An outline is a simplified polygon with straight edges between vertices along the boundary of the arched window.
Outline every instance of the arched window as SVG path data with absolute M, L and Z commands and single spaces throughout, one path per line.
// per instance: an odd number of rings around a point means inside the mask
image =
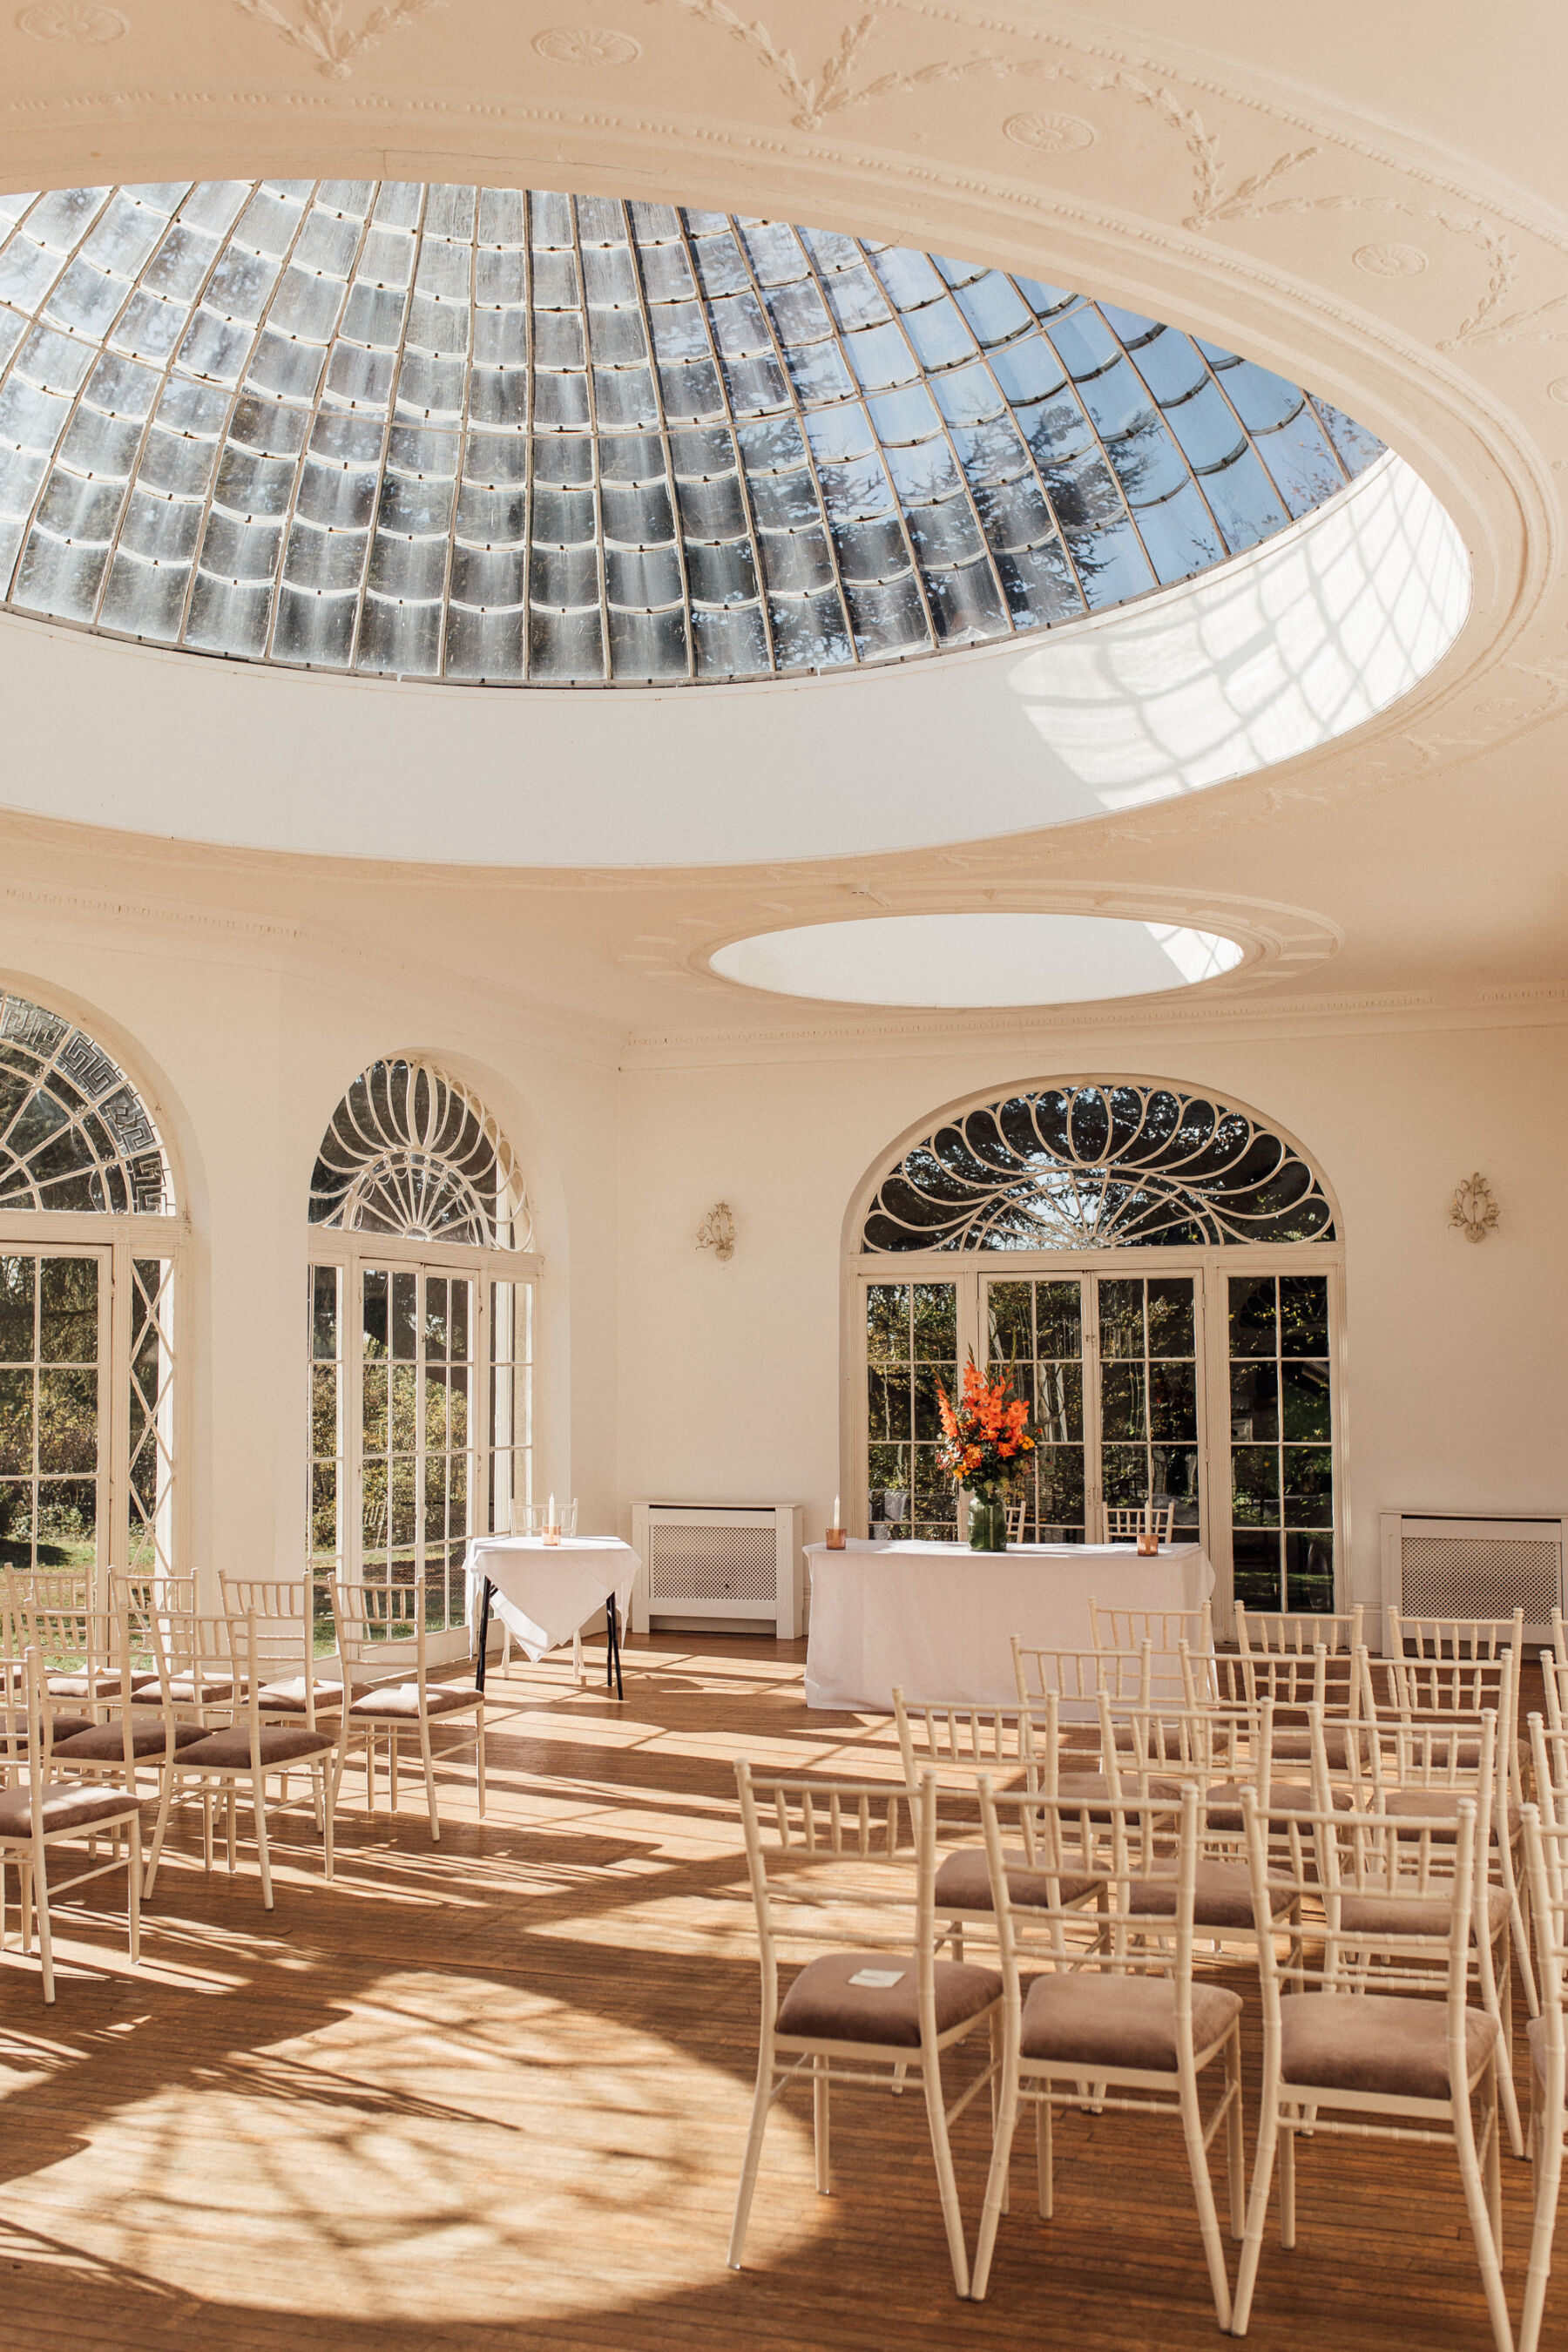
M 329 1124 L 317 1155 L 310 1192 L 310 1553 L 323 1639 L 331 1618 L 326 1584 L 333 1573 L 382 1584 L 425 1578 L 429 1627 L 440 1633 L 463 1623 L 462 1559 L 471 1535 L 509 1525 L 513 1503 L 531 1497 L 531 1390 L 534 1259 L 526 1195 L 511 1150 L 492 1117 L 461 1081 L 422 1058 L 378 1060 L 354 1079 Z
M 1026 1533 L 1042 1541 L 1100 1541 L 1107 1506 L 1153 1501 L 1208 1548 L 1220 1584 L 1253 1607 L 1328 1611 L 1335 1606 L 1337 1389 L 1342 1255 L 1329 1190 L 1303 1150 L 1257 1113 L 1211 1094 L 1140 1079 L 1094 1077 L 1026 1089 L 945 1115 L 872 1178 L 852 1265 L 860 1433 L 857 1464 L 867 1520 L 907 1535 L 955 1536 L 960 1506 L 935 1464 L 939 1390 L 951 1388 L 966 1357 L 1008 1368 L 1042 1423 L 1042 1444 L 1026 1476 Z
M 0 992 L 0 1563 L 12 1567 L 119 1565 L 167 1570 L 178 1567 L 175 1281 L 182 1235 L 168 1156 L 145 1098 L 112 1056 L 68 1017 L 16 993 Z

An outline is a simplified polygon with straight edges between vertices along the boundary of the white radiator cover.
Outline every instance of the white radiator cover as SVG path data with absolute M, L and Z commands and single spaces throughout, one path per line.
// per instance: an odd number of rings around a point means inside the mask
M 1564 1559 L 1568 1520 L 1562 1517 L 1464 1517 L 1388 1511 L 1382 1513 L 1384 1604 L 1410 1614 L 1497 1618 L 1510 1617 L 1516 1606 L 1524 1610 L 1526 1644 L 1537 1647 L 1550 1639 L 1552 1610 L 1563 1607 Z
M 740 1506 L 641 1502 L 633 1505 L 633 1544 L 642 1560 L 632 1600 L 632 1630 L 647 1633 L 652 1621 L 771 1622 L 779 1638 L 798 1640 L 803 1631 L 803 1506 L 794 1502 Z

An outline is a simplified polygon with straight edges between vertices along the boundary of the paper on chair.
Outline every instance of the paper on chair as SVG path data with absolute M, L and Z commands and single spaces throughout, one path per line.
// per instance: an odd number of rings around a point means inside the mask
M 904 1969 L 863 1969 L 852 1975 L 847 1980 L 850 1985 L 866 1989 L 887 1990 L 898 1984 L 908 1972 Z

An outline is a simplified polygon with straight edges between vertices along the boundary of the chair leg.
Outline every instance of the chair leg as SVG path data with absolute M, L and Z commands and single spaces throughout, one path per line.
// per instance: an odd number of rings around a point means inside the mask
M 1500 2092 L 1512 2154 L 1517 2158 L 1524 2157 L 1525 2146 L 1513 2076 L 1514 2042 L 1510 1938 L 1501 1937 L 1501 1968 L 1498 1968 L 1498 1954 L 1485 1933 L 1478 1937 L 1479 1968 L 1482 1977 L 1483 2004 L 1499 2024 L 1504 2060 L 1499 2069 Z
M 485 1737 L 484 1706 L 482 1700 L 477 1711 L 476 1768 L 478 1816 L 481 1822 L 486 1812 Z
M 333 1775 L 323 1770 L 321 1777 L 322 1782 L 323 1812 L 321 1827 L 323 1844 L 323 1875 L 326 1883 L 332 1883 L 334 1872 L 335 1780 Z
M 129 1958 L 132 1969 L 140 1965 L 141 1908 L 142 1887 L 142 1843 L 140 1817 L 133 1817 L 131 1825 L 128 1853 L 126 1859 Z
M 53 2005 L 56 1997 L 52 1946 L 52 1929 L 49 1907 L 45 1849 L 40 1845 L 37 1853 L 33 1873 L 33 1899 L 36 1905 L 44 2000 L 47 2005 Z
M 1537 2352 L 1541 2331 L 1556 2222 L 1563 2156 L 1563 2132 L 1561 2119 L 1542 2116 L 1541 2131 L 1534 2144 L 1536 2170 L 1533 2220 L 1524 2301 L 1518 2337 L 1519 2352 Z
M 760 2053 L 752 2114 L 727 2256 L 728 2267 L 740 2270 L 771 2104 L 773 2064 L 771 2042 L 764 2038 Z
M 1246 2336 L 1266 2225 L 1279 2129 L 1278 2071 L 1266 2071 L 1259 2113 L 1258 2134 L 1248 2208 L 1229 2332 L 1237 2336 Z
M 922 2077 L 940 2193 L 956 2294 L 965 2300 L 970 2294 L 970 2275 L 964 2230 L 952 2163 L 939 2053 L 930 2049 L 923 2055 Z
M 151 1900 L 159 1863 L 161 1859 L 173 1793 L 173 1772 L 165 1771 L 163 1776 L 163 1784 L 152 1849 L 145 1870 L 142 1890 L 143 1899 Z
M 399 1747 L 398 1733 L 395 1727 L 389 1727 L 387 1732 L 388 1763 L 389 1812 L 395 1814 L 399 1807 L 398 1767 L 399 1759 Z
M 1507 2309 L 1489 2198 L 1479 2166 L 1470 2099 L 1461 2091 L 1454 2100 L 1454 2136 L 1463 2187 L 1483 2285 L 1498 2352 L 1512 2352 L 1512 2333 Z M 1495 2054 L 1482 2080 L 1481 2091 L 1489 2128 L 1489 2168 L 1497 2162 L 1498 2095 Z
M 1294 2251 L 1297 2239 L 1296 2212 L 1296 2167 L 1298 2133 L 1287 2125 L 1283 2131 L 1283 2142 L 1280 2151 L 1280 2213 L 1282 2251 Z
M 425 1776 L 431 1830 L 432 1843 L 439 1843 L 440 1830 L 437 1792 L 434 1773 L 428 1719 L 422 1714 L 419 1722 L 420 1747 Z
M 1016 2059 L 1005 2055 L 998 2115 L 994 2130 L 994 2142 L 970 2285 L 970 2299 L 984 2299 L 1000 2219 L 1007 2208 L 1010 2159 L 1018 2106 L 1018 2071 Z
M 830 2090 L 826 2060 L 816 2056 L 813 2061 L 813 2109 L 816 2185 L 817 2193 L 824 2196 L 831 2194 L 830 2164 Z
M 1226 2162 L 1231 2237 L 1238 2242 L 1243 2237 L 1245 2227 L 1245 2162 L 1242 2111 L 1240 2036 L 1238 2025 L 1226 2043 L 1225 2059 L 1226 2093 L 1230 2099 L 1226 2125 Z
M 1047 2221 L 1054 2218 L 1054 2112 L 1047 2084 L 1042 2085 L 1042 2094 L 1036 2105 L 1037 2194 L 1037 2210 L 1041 2219 Z
M 1228 2331 L 1231 2316 L 1231 2296 L 1226 2256 L 1214 2197 L 1195 2074 L 1184 2074 L 1179 2085 L 1179 2100 L 1190 2169 L 1218 2322 L 1222 2331 Z
M 252 1798 L 254 1824 L 264 1907 L 270 1911 L 274 1906 L 269 1859 L 263 1775 L 252 1775 Z M 231 1808 L 235 1801 L 232 1782 L 230 1795 Z

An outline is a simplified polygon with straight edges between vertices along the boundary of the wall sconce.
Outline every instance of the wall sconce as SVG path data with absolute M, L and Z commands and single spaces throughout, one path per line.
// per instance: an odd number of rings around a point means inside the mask
M 700 1249 L 712 1249 L 721 1263 L 726 1263 L 733 1256 L 736 1244 L 736 1228 L 733 1215 L 728 1203 L 721 1201 L 709 1211 L 697 1230 L 697 1246 Z
M 1471 1243 L 1480 1243 L 1498 1226 L 1500 1209 L 1486 1177 L 1478 1172 L 1459 1183 L 1454 1195 L 1450 1217 L 1450 1225 L 1462 1231 Z

